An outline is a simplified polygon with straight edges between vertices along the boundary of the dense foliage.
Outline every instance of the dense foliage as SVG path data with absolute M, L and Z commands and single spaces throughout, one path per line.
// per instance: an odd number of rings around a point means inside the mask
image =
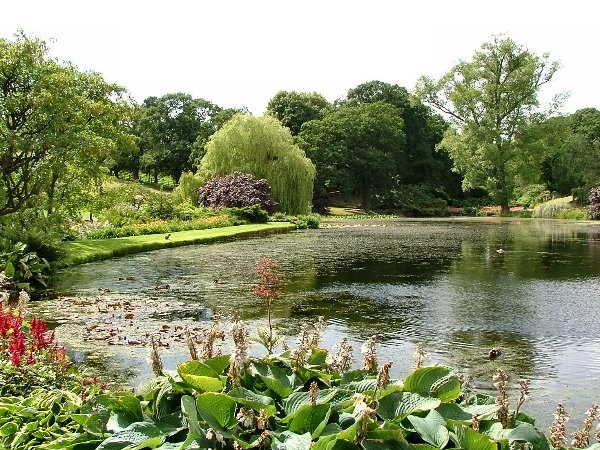
M 296 136 L 300 131 L 302 124 L 311 120 L 322 118 L 325 111 L 330 105 L 323 96 L 315 92 L 311 93 L 280 91 L 268 103 L 266 113 L 273 116 L 279 120 L 283 126 L 287 127 L 293 136 Z
M 225 175 L 235 172 L 249 173 L 260 179 L 267 179 L 281 211 L 291 214 L 305 214 L 310 212 L 315 170 L 314 166 L 301 149 L 294 144 L 290 132 L 271 116 L 256 117 L 248 115 L 237 114 L 213 135 L 206 146 L 206 153 L 201 162 L 199 173 L 202 180 L 208 180 L 217 175 Z
M 271 189 L 266 179 L 258 179 L 251 174 L 247 173 L 234 172 L 227 175 L 214 177 L 206 182 L 197 192 L 198 204 L 207 207 L 215 209 L 258 205 L 267 212 L 272 214 L 277 210 L 277 203 L 271 193 Z
M 318 120 L 309 121 L 303 125 L 299 138 L 300 144 L 318 168 L 315 192 L 324 195 L 333 191 L 338 191 L 348 195 L 355 193 L 360 195 L 363 209 L 369 210 L 372 195 L 376 190 L 390 188 L 395 178 L 402 178 L 407 170 L 405 148 L 405 137 L 402 117 L 394 106 L 381 102 L 341 106 Z
M 104 81 L 99 74 L 79 71 L 70 64 L 60 64 L 48 56 L 48 49 L 43 41 L 18 34 L 14 41 L 0 40 L 0 193 L 0 216 L 11 215 L 27 209 L 39 209 L 49 216 L 57 210 L 71 214 L 81 205 L 101 173 L 100 162 L 120 143 L 125 146 L 133 142 L 123 126 L 129 112 L 129 106 L 124 99 L 124 89 Z
M 514 188 L 519 182 L 534 180 L 539 175 L 535 170 L 537 165 L 530 162 L 535 159 L 525 133 L 530 120 L 537 117 L 538 94 L 542 86 L 550 81 L 558 68 L 558 63 L 550 61 L 548 55 L 537 56 L 505 36 L 494 36 L 491 41 L 483 44 L 480 50 L 475 53 L 470 61 L 461 61 L 437 81 L 423 76 L 420 81 L 418 91 L 422 99 L 445 114 L 455 127 L 446 131 L 440 146 L 448 151 L 454 163 L 454 168 L 464 176 L 463 188 L 483 187 L 490 193 L 505 213 L 509 213 L 509 204 Z

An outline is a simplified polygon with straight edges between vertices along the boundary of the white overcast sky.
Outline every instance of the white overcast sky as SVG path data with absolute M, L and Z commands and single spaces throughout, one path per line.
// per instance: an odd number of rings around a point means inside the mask
M 304 0 L 118 0 L 3 0 L 0 9 L 0 37 L 11 39 L 18 29 L 48 41 L 54 57 L 74 63 L 80 70 L 92 70 L 102 73 L 106 80 L 124 85 L 138 102 L 151 95 L 158 96 L 172 92 L 185 92 L 225 107 L 247 107 L 255 114 L 262 114 L 270 98 L 280 90 L 318 92 L 331 101 L 344 96 L 350 88 L 371 80 L 379 80 L 412 89 L 421 74 L 438 78 L 460 59 L 468 59 L 492 34 L 507 33 L 516 41 L 537 54 L 549 52 L 552 59 L 560 60 L 562 67 L 544 93 L 546 100 L 562 90 L 572 93 L 562 110 L 568 114 L 586 106 L 600 108 L 600 2 L 596 0 L 547 1 L 529 0 L 410 0 L 406 1 Z

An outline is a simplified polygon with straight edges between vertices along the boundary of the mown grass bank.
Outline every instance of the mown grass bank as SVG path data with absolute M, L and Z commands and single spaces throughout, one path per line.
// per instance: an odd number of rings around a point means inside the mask
M 296 225 L 286 222 L 272 222 L 264 224 L 252 224 L 210 229 L 175 232 L 169 234 L 166 240 L 167 233 L 97 240 L 80 240 L 67 243 L 67 254 L 62 262 L 61 266 L 71 266 L 104 259 L 158 249 L 197 244 L 203 244 L 230 239 L 241 236 L 255 235 L 265 233 L 284 232 L 294 229 Z

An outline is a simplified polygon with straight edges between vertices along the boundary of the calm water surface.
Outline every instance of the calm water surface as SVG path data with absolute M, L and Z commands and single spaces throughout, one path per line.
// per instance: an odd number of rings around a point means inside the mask
M 165 322 L 182 318 L 206 322 L 215 314 L 235 311 L 251 323 L 264 322 L 265 308 L 249 293 L 257 264 L 264 255 L 278 263 L 285 277 L 285 296 L 278 300 L 275 315 L 291 344 L 301 323 L 314 321 L 323 315 L 328 323 L 322 346 L 330 348 L 346 335 L 353 344 L 358 365 L 361 359 L 360 344 L 373 334 L 379 335 L 381 361 L 392 359 L 396 376 L 403 377 L 411 369 L 415 344 L 424 342 L 429 363 L 443 363 L 473 375 L 479 389 L 492 389 L 492 376 L 498 367 L 506 369 L 515 385 L 519 378 L 531 378 L 533 399 L 528 410 L 544 425 L 550 422 L 556 402 L 562 401 L 576 422 L 593 401 L 600 402 L 600 226 L 547 221 L 509 221 L 492 219 L 484 220 L 424 220 L 331 222 L 321 229 L 211 245 L 162 250 L 75 267 L 62 275 L 57 287 L 63 295 L 96 296 L 99 287 L 109 287 L 115 297 L 141 301 L 148 297 L 169 304 L 168 312 L 157 312 L 153 319 Z M 129 380 L 134 382 L 147 373 L 141 355 L 133 353 L 126 359 L 110 357 L 103 353 L 95 359 L 107 365 L 106 370 L 116 370 L 112 365 L 129 367 Z M 84 319 L 61 316 L 60 307 L 53 311 L 47 308 L 40 312 L 61 324 L 58 329 L 68 335 L 69 321 Z M 183 344 L 180 349 L 171 350 L 167 366 L 187 358 Z M 69 343 L 76 355 L 85 355 L 86 344 L 75 339 Z M 487 352 L 494 346 L 502 348 L 502 356 L 494 361 L 487 360 Z M 159 284 L 169 284 L 171 289 L 165 293 L 154 290 Z M 131 275 L 135 280 L 118 280 Z

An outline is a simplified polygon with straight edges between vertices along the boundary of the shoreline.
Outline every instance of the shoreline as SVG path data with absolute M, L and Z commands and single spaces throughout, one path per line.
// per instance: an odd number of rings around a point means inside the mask
M 288 222 L 271 222 L 264 224 L 252 224 L 196 230 L 192 230 L 176 232 L 96 240 L 77 240 L 66 243 L 67 254 L 60 264 L 61 268 L 70 267 L 81 264 L 159 249 L 218 242 L 243 236 L 255 236 L 264 234 L 288 232 L 295 229 L 295 225 Z

